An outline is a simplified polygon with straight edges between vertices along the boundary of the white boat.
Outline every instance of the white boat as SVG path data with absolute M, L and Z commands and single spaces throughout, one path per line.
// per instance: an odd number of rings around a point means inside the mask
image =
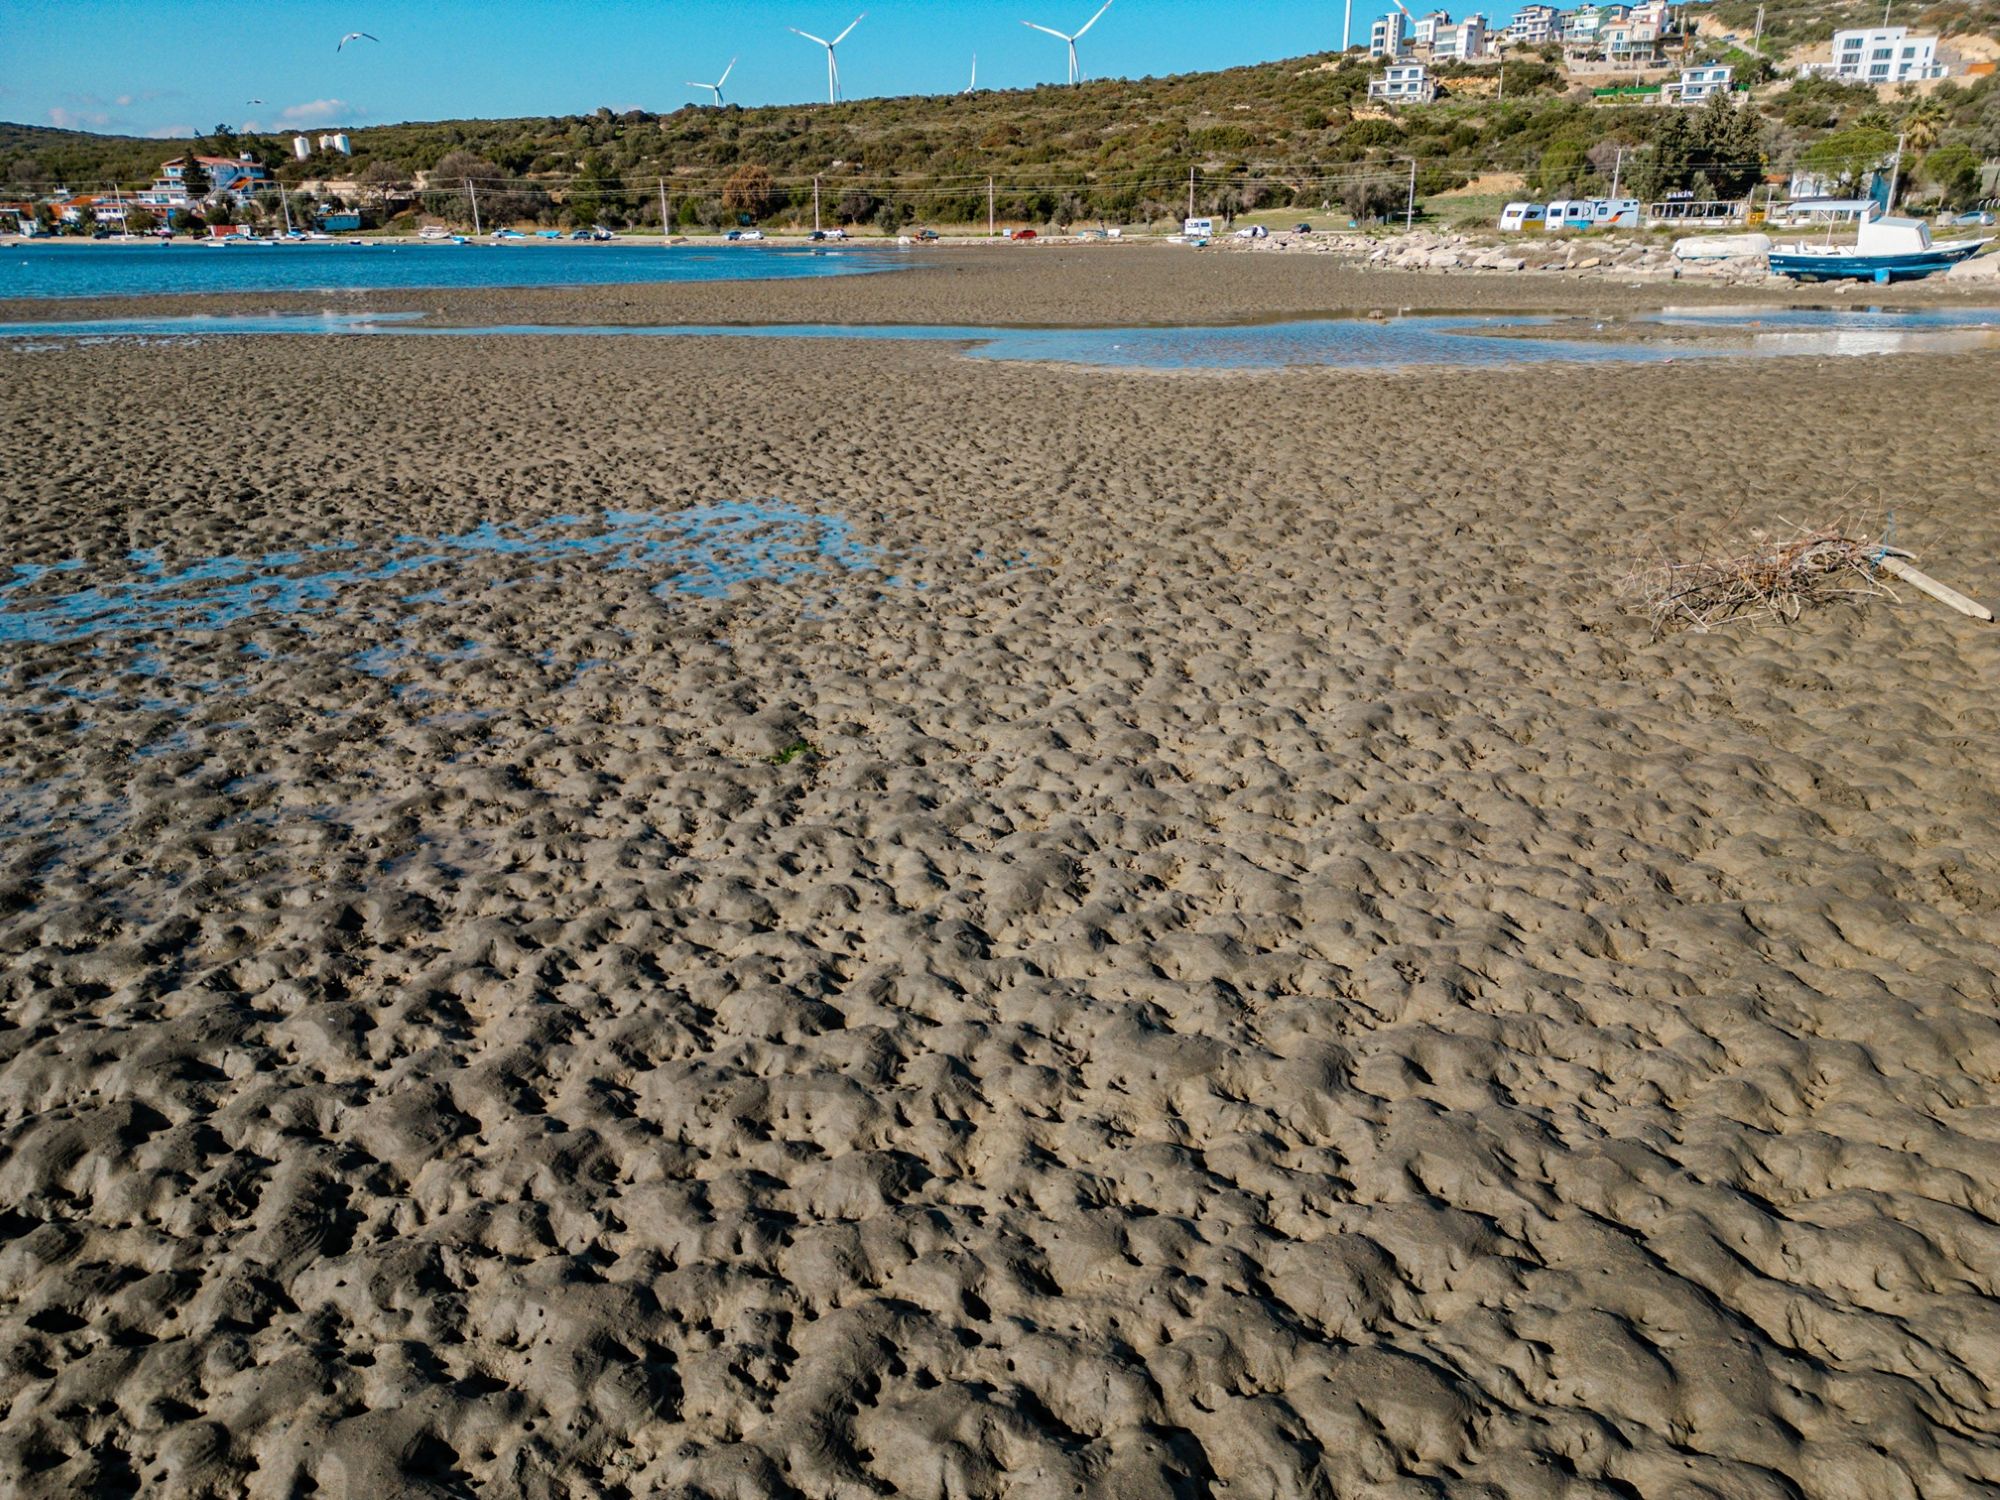
M 1993 238 L 1988 237 L 1933 244 L 1927 223 L 1913 218 L 1881 217 L 1860 222 L 1855 244 L 1796 244 L 1774 246 L 1769 255 L 1770 270 L 1802 281 L 1865 280 L 1879 284 L 1924 278 L 1970 257 Z

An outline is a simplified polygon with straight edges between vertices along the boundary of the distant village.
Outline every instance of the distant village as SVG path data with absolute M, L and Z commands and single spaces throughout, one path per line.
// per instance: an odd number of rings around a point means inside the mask
M 1652 82 L 1618 86 L 1617 75 L 1673 74 L 1677 55 L 1684 58 L 1698 39 L 1693 31 L 1681 29 L 1687 13 L 1663 0 L 1644 0 L 1637 4 L 1584 4 L 1567 10 L 1540 3 L 1523 6 L 1503 28 L 1493 29 L 1479 12 L 1457 20 L 1442 9 L 1418 16 L 1399 6 L 1371 24 L 1368 52 L 1389 65 L 1369 85 L 1369 99 L 1387 105 L 1426 104 L 1438 98 L 1440 84 L 1435 69 L 1441 64 L 1503 65 L 1508 51 L 1532 52 L 1559 63 L 1573 80 L 1609 75 L 1614 81 L 1597 93 L 1620 104 L 1645 99 L 1666 106 L 1691 107 L 1739 89 L 1732 64 L 1705 62 Z M 1937 36 L 1914 34 L 1907 26 L 1887 25 L 1834 32 L 1829 61 L 1803 64 L 1796 72 L 1864 86 L 1893 86 L 1993 72 L 1993 62 L 1967 59 L 1952 68 Z M 1728 38 L 1734 50 L 1755 55 L 1760 38 Z

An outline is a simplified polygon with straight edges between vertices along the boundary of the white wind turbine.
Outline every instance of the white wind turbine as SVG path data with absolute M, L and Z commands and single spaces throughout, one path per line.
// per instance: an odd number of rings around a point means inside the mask
M 829 84 L 829 103 L 839 102 L 839 77 L 835 49 L 865 18 L 865 12 L 831 41 L 793 27 L 786 28 L 796 34 L 825 48 L 827 53 Z
M 976 52 L 972 55 L 971 76 L 968 88 L 963 92 L 967 95 L 975 94 L 977 87 L 977 56 Z
M 1075 34 L 1066 34 L 1038 23 L 1023 21 L 1024 25 L 1058 38 L 1066 43 L 1068 51 L 1068 82 L 1073 85 L 1079 82 L 1081 77 L 1076 46 L 1076 42 L 1095 25 L 1097 21 L 1110 7 L 1112 0 L 1106 0 L 1097 12 Z
M 691 81 L 686 82 L 684 86 L 694 89 L 706 89 L 712 93 L 714 106 L 719 108 L 723 103 L 722 89 L 732 71 L 736 60 L 734 56 L 719 79 L 713 83 L 706 83 Z

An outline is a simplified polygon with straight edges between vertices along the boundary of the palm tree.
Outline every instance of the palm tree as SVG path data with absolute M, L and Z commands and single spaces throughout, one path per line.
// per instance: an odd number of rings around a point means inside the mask
M 1900 125 L 1909 148 L 1920 156 L 1936 146 L 1949 117 L 1943 105 L 1934 98 L 1925 98 L 1915 103 L 1905 114 Z

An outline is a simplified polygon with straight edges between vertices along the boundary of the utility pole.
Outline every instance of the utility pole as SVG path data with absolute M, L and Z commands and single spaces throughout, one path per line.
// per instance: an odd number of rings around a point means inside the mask
M 996 197 L 994 179 L 989 175 L 988 186 L 989 208 L 989 237 L 997 236 L 996 219 Z
M 1761 3 L 1757 10 L 1753 37 L 1752 52 L 1758 56 L 1762 57 L 1761 36 L 1765 15 L 1765 6 Z
M 475 236 L 479 235 L 482 231 L 476 195 L 476 190 L 471 179 L 464 179 L 467 190 L 473 218 Z
M 662 236 L 663 242 L 670 238 L 671 226 L 667 194 L 663 177 L 658 182 L 658 187 L 662 220 Z
M 1622 159 L 1625 149 L 1621 146 L 1617 150 L 1614 166 L 1614 175 L 1610 196 L 1615 200 L 1618 195 L 1618 191 L 1622 175 Z
M 1191 165 L 1189 173 L 1188 204 L 1187 217 L 1191 219 L 1195 216 L 1195 168 Z
M 1416 192 L 1417 161 L 1412 157 L 1410 164 L 1408 195 L 1406 207 L 1406 233 L 1410 232 L 1413 227 L 1414 207 Z
M 289 209 L 288 193 L 284 184 L 280 182 L 281 201 L 286 229 L 288 235 L 293 232 L 293 224 Z
M 816 174 L 813 180 L 813 198 L 814 230 L 817 234 L 821 229 L 820 177 Z
M 1901 163 L 1907 136 L 1899 133 L 1895 155 L 1892 164 L 1892 174 L 1883 213 L 1885 217 L 1893 213 L 1899 181 Z

